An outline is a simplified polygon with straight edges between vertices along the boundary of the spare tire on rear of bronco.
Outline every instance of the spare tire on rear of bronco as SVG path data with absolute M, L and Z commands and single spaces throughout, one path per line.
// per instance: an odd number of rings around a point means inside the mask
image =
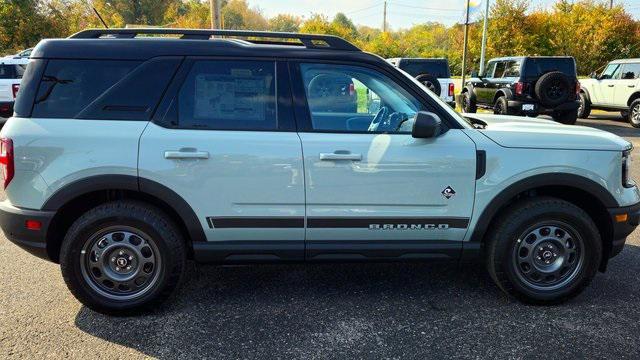
M 554 107 L 566 102 L 569 100 L 573 86 L 569 77 L 566 75 L 558 71 L 552 71 L 541 76 L 535 86 L 535 94 L 540 102 L 547 107 Z

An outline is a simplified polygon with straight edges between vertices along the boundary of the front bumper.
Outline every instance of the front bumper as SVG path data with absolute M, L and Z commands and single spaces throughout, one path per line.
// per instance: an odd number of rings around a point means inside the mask
M 9 240 L 32 254 L 44 259 L 50 260 L 47 252 L 46 243 L 46 236 L 48 227 L 55 212 L 22 209 L 14 206 L 7 200 L 0 202 L 0 227 L 7 238 Z M 26 224 L 27 220 L 39 221 L 41 225 L 39 230 L 32 230 L 27 228 Z
M 545 107 L 534 100 L 529 101 L 525 100 L 508 100 L 508 107 L 511 113 L 522 113 L 530 115 L 547 114 L 551 114 L 557 111 L 562 111 L 577 110 L 580 105 L 580 101 L 572 101 L 561 104 L 552 108 Z
M 624 247 L 626 241 L 626 237 L 633 232 L 640 223 L 640 203 L 635 204 L 627 207 L 611 208 L 608 209 L 612 225 L 612 247 L 609 256 L 610 258 L 619 254 Z

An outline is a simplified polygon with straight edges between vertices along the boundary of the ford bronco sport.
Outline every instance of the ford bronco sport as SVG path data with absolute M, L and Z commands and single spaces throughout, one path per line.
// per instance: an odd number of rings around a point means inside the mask
M 68 39 L 44 40 L 33 51 L 13 114 L 0 134 L 0 163 L 7 200 L 0 204 L 0 224 L 7 238 L 34 254 L 59 264 L 67 287 L 83 304 L 98 311 L 117 314 L 153 308 L 178 288 L 188 259 L 222 264 L 284 262 L 451 260 L 481 259 L 501 290 L 523 301 L 546 304 L 561 302 L 577 295 L 624 245 L 626 236 L 636 228 L 640 215 L 640 193 L 629 176 L 631 144 L 613 134 L 585 127 L 570 127 L 545 120 L 478 114 L 462 117 L 416 80 L 379 57 L 365 53 L 340 38 L 318 35 L 209 30 L 155 29 L 84 30 Z M 327 89 L 327 79 L 349 78 L 356 88 L 357 106 L 348 111 L 334 98 L 345 96 Z
M 575 60 L 571 57 L 506 57 L 489 60 L 484 74 L 472 74 L 472 78 L 465 84 L 463 90 L 463 110 L 468 113 L 474 113 L 478 107 L 493 109 L 495 114 L 536 116 L 540 114 L 550 115 L 555 121 L 565 124 L 576 124 L 578 104 L 577 93 L 579 83 L 577 78 Z
M 609 111 L 620 111 L 621 115 L 634 127 L 640 127 L 640 59 L 625 59 L 623 60 L 615 60 L 609 63 L 604 69 L 600 75 L 592 73 L 590 79 L 584 79 L 580 80 L 581 87 L 580 94 L 580 107 L 578 113 L 579 118 L 588 118 L 592 109 L 597 109 Z

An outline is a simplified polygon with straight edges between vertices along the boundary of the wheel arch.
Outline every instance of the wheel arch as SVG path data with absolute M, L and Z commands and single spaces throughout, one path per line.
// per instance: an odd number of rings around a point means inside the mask
M 586 97 L 589 102 L 591 102 L 591 99 L 589 91 L 585 88 L 580 87 L 582 88 L 580 88 L 580 93 L 586 94 L 585 95 Z
M 637 91 L 630 95 L 630 96 L 627 102 L 627 106 L 630 106 L 632 103 L 634 101 L 639 98 L 640 98 L 640 91 Z
M 603 245 L 603 252 L 601 270 L 605 269 L 612 246 L 613 226 L 606 208 L 619 207 L 618 203 L 606 188 L 594 181 L 580 175 L 552 173 L 538 175 L 518 181 L 506 188 L 493 198 L 483 210 L 473 230 L 469 244 L 464 246 L 472 253 L 482 250 L 490 229 L 499 218 L 501 213 L 511 204 L 525 197 L 546 196 L 552 196 L 570 202 L 586 211 L 599 229 Z
M 196 214 L 189 204 L 179 195 L 169 188 L 152 180 L 128 175 L 100 175 L 86 178 L 70 183 L 53 194 L 43 205 L 42 210 L 52 211 L 56 213 L 51 222 L 47 235 L 47 252 L 50 259 L 55 262 L 59 261 L 60 246 L 69 227 L 84 212 L 102 203 L 115 200 L 126 199 L 134 199 L 150 203 L 168 214 L 177 224 L 188 243 L 188 250 L 192 249 L 191 242 L 207 241 L 204 231 Z
M 506 88 L 502 88 L 498 90 L 494 96 L 493 101 L 492 103 L 495 104 L 495 103 L 499 97 L 504 96 L 508 99 L 512 98 L 513 93 L 512 92 L 510 89 Z

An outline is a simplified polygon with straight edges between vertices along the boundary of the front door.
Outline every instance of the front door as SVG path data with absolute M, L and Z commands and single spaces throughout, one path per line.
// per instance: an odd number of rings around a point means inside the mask
M 598 80 L 594 85 L 592 96 L 592 103 L 597 105 L 610 106 L 614 104 L 615 87 L 619 80 L 618 78 L 620 73 L 621 64 L 617 63 L 608 65 L 600 76 Z
M 210 58 L 186 60 L 190 67 L 176 93 L 171 106 L 161 124 L 150 123 L 140 140 L 139 173 L 141 178 L 152 180 L 174 191 L 192 207 L 198 218 L 206 236 L 206 242 L 193 245 L 200 253 L 208 249 L 217 261 L 270 260 L 302 260 L 304 244 L 304 181 L 301 144 L 294 125 L 286 63 L 282 63 L 283 69 L 276 71 L 276 62 L 265 60 L 231 60 Z
M 435 139 L 415 139 L 410 134 L 414 117 L 418 111 L 438 112 L 435 105 L 428 104 L 426 99 L 411 93 L 389 74 L 373 68 L 343 64 L 302 63 L 291 64 L 299 93 L 306 94 L 306 98 L 299 102 L 308 106 L 296 114 L 303 123 L 300 135 L 304 152 L 307 224 L 306 238 L 307 258 L 311 260 L 401 257 L 436 257 L 457 256 L 471 215 L 475 189 L 475 144 L 459 129 L 449 129 Z

